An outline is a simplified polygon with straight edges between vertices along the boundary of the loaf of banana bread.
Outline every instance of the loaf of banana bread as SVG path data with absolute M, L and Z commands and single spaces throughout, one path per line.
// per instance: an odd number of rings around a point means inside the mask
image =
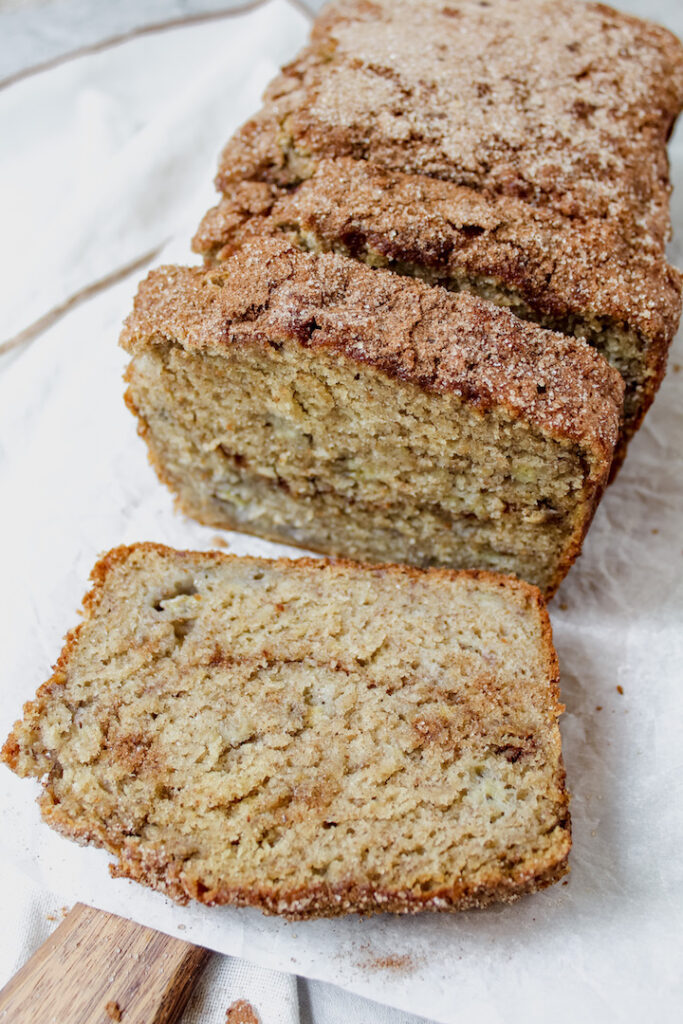
M 681 276 L 666 261 L 665 245 L 670 233 L 666 142 L 683 104 L 683 48 L 668 31 L 600 5 L 569 0 L 343 0 L 328 7 L 315 25 L 310 45 L 269 87 L 263 109 L 236 134 L 223 152 L 217 182 L 225 198 L 204 219 L 193 245 L 210 259 L 222 257 L 255 231 L 286 231 L 290 239 L 307 248 L 331 250 L 456 290 L 466 289 L 554 330 L 586 338 L 622 373 L 626 385 L 624 442 L 636 430 L 659 385 L 681 310 Z
M 160 477 L 174 490 L 183 511 L 206 523 L 248 532 L 327 553 L 377 562 L 394 560 L 416 565 L 492 569 L 518 575 L 551 595 L 576 557 L 607 478 L 618 433 L 623 392 L 622 379 L 596 351 L 582 341 L 547 332 L 469 294 L 456 294 L 331 254 L 306 253 L 280 239 L 257 239 L 244 245 L 229 261 L 212 269 L 168 267 L 153 272 L 141 286 L 121 339 L 131 356 L 127 396 Z
M 294 918 L 385 911 L 453 910 L 513 899 L 553 883 L 566 872 L 571 839 L 558 724 L 558 671 L 547 614 L 537 589 L 494 574 L 331 563 L 322 560 L 276 561 L 187 552 L 144 544 L 112 551 L 96 565 L 82 623 L 69 635 L 52 677 L 28 705 L 2 750 L 2 759 L 18 774 L 43 779 L 40 807 L 45 822 L 69 837 L 104 847 L 118 859 L 112 873 L 140 881 L 181 902 L 250 905 Z

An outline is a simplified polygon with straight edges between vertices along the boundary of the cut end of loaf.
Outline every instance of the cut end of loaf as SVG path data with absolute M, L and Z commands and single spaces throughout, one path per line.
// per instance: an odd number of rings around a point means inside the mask
M 54 676 L 41 688 L 3 748 L 3 759 L 16 773 L 43 779 L 41 810 L 48 824 L 77 840 L 103 846 L 117 857 L 114 874 L 137 879 L 177 900 L 249 906 L 295 918 L 388 911 L 453 910 L 507 901 L 550 884 L 566 871 L 570 832 L 559 732 L 558 671 L 547 614 L 537 589 L 514 580 L 481 572 L 422 571 L 394 565 L 372 566 L 312 559 L 274 561 L 180 551 L 149 544 L 111 551 L 95 568 L 84 621 L 68 638 Z
M 518 575 L 552 594 L 576 557 L 606 481 L 619 431 L 623 384 L 618 374 L 584 342 L 546 332 L 472 296 L 456 295 L 333 255 L 302 252 L 281 239 L 260 239 L 246 246 L 219 269 L 161 267 L 142 284 L 121 340 L 131 354 L 127 398 L 160 476 L 174 491 L 184 512 L 206 523 L 252 533 L 328 554 L 378 562 L 395 560 L 420 566 L 477 567 Z

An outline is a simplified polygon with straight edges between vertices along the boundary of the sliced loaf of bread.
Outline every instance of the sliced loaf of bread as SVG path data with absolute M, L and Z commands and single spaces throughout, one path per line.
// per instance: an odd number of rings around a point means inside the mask
M 576 557 L 606 481 L 619 431 L 623 386 L 619 374 L 585 342 L 546 331 L 472 295 L 456 294 L 331 254 L 309 254 L 272 237 L 247 243 L 228 261 L 213 269 L 168 267 L 153 272 L 141 286 L 121 341 L 132 356 L 127 396 L 160 477 L 172 487 L 183 510 L 205 523 L 254 533 L 324 553 L 372 561 L 487 569 L 516 574 L 551 595 Z
M 176 551 L 149 543 L 111 551 L 95 567 L 84 620 L 69 636 L 51 679 L 39 690 L 3 747 L 2 758 L 18 775 L 42 778 L 41 813 L 48 824 L 70 837 L 106 848 L 118 859 L 113 873 L 140 881 L 181 902 L 248 905 L 298 918 L 355 912 L 453 910 L 513 899 L 553 883 L 565 873 L 571 841 L 559 729 L 558 670 L 547 613 L 535 587 L 493 574 L 337 563 L 322 560 L 276 561 Z

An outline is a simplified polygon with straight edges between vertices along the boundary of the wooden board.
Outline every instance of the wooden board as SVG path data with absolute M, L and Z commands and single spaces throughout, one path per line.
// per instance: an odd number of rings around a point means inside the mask
M 106 1024 L 119 1020 L 124 1024 L 170 1024 L 178 1020 L 209 955 L 208 951 L 110 914 L 77 903 L 53 934 L 0 992 L 0 1021 L 4 1024 Z

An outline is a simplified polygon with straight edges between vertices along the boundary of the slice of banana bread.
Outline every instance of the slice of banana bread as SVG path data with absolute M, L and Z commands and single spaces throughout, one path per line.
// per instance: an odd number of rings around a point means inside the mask
M 85 599 L 85 620 L 69 635 L 53 676 L 28 705 L 2 750 L 2 758 L 18 775 L 42 778 L 41 813 L 48 824 L 78 841 L 101 845 L 119 859 L 112 872 L 148 884 L 181 902 L 248 905 L 298 918 L 355 912 L 453 910 L 513 899 L 553 883 L 565 873 L 571 841 L 559 729 L 558 670 L 547 613 L 537 589 L 494 574 L 335 563 L 311 559 L 275 561 L 176 551 L 149 543 L 113 550 L 93 570 L 94 587 Z
M 310 44 L 269 87 L 262 110 L 235 135 L 222 155 L 217 182 L 226 199 L 203 221 L 194 246 L 211 258 L 231 243 L 231 224 L 250 184 L 278 193 L 296 191 L 276 209 L 279 226 L 290 224 L 303 241 L 487 297 L 549 327 L 587 338 L 623 373 L 626 384 L 625 440 L 636 430 L 662 379 L 669 345 L 680 318 L 681 276 L 666 262 L 665 245 L 670 233 L 667 140 L 683 104 L 683 49 L 671 32 L 597 4 L 563 0 L 343 0 L 328 7 L 316 23 Z
M 136 413 L 158 474 L 175 492 L 184 511 L 205 523 L 249 532 L 328 553 L 372 561 L 492 569 L 515 574 L 552 593 L 576 557 L 607 478 L 619 426 L 623 384 L 618 374 L 586 343 L 545 331 L 469 294 L 454 294 L 334 255 L 304 253 L 281 240 L 260 239 L 244 246 L 231 260 L 214 269 L 166 267 L 152 273 L 141 286 L 121 341 L 133 357 L 127 373 L 129 406 Z

